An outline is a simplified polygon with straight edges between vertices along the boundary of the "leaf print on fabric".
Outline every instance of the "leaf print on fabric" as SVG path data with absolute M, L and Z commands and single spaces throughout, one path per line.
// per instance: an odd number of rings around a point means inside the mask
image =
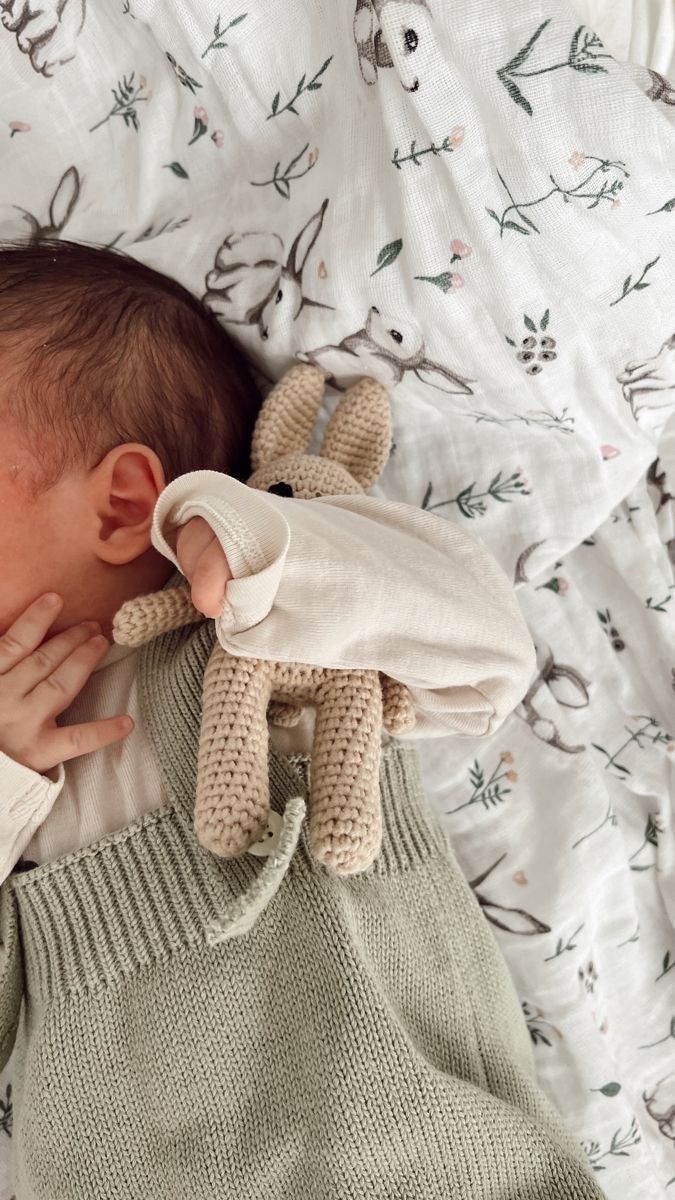
M 503 802 L 506 796 L 511 793 L 512 788 L 503 786 L 501 781 L 505 779 L 514 784 L 518 781 L 518 774 L 510 767 L 505 771 L 505 760 L 500 756 L 490 776 L 486 779 L 483 769 L 477 759 L 468 769 L 469 779 L 472 786 L 470 798 L 457 806 L 445 811 L 444 816 L 452 815 L 474 805 L 482 804 L 485 812 Z
M 483 422 L 506 426 L 512 423 L 522 423 L 528 426 L 539 427 L 546 430 L 553 430 L 565 434 L 574 434 L 575 418 L 567 415 L 569 410 L 566 405 L 559 416 L 544 410 L 530 410 L 525 414 L 518 414 L 505 418 L 496 416 L 477 410 L 473 412 L 461 414 L 472 417 L 479 423 Z
M 30 124 L 21 121 L 15 120 L 9 123 L 10 134 L 10 138 L 14 137 L 16 133 L 30 132 L 31 128 Z
M 533 1045 L 544 1044 L 550 1048 L 552 1044 L 551 1037 L 555 1036 L 562 1040 L 563 1036 L 560 1030 L 545 1018 L 545 1013 L 539 1008 L 533 1008 L 526 1002 L 522 1002 L 521 1007 Z
M 597 615 L 600 622 L 615 651 L 620 652 L 625 649 L 625 643 L 615 626 L 612 624 L 611 615 L 608 608 L 604 612 L 598 611 Z
M 13 1119 L 12 1084 L 7 1082 L 4 1101 L 0 1096 L 0 1132 L 5 1133 L 8 1137 L 12 1137 Z
M 652 597 L 648 597 L 644 605 L 651 610 L 660 613 L 665 613 L 668 611 L 666 607 L 673 599 L 672 594 L 670 592 L 660 600 L 654 601 Z M 670 585 L 671 591 L 675 585 Z
M 670 1040 L 675 1040 L 675 1016 L 673 1016 L 670 1021 L 669 1031 L 664 1037 L 653 1043 L 639 1046 L 638 1049 L 650 1049 L 663 1044 Z
M 496 927 L 504 931 L 522 936 L 534 936 L 550 932 L 550 926 L 525 910 L 521 908 L 506 906 L 490 899 L 481 891 L 477 890 L 492 873 L 506 858 L 505 852 L 489 867 L 469 883 L 486 919 Z M 501 757 L 504 761 L 509 761 L 503 751 Z
M 376 269 L 370 273 L 370 277 L 374 276 L 382 269 L 391 265 L 395 262 L 402 249 L 403 243 L 400 238 L 389 243 L 382 248 L 377 256 L 377 262 Z
M 485 491 L 473 493 L 477 484 L 473 482 L 465 488 L 454 498 L 433 504 L 429 503 L 432 492 L 432 485 L 430 481 L 421 503 L 421 508 L 430 512 L 450 504 L 456 504 L 463 516 L 470 518 L 485 515 L 487 507 L 484 501 L 488 497 L 500 503 L 511 503 L 510 497 L 514 495 L 528 496 L 532 494 L 527 488 L 527 479 L 523 478 L 520 469 L 503 479 L 501 470 L 495 475 Z
M 311 216 L 300 230 L 286 255 L 283 241 L 277 234 L 266 232 L 229 233 L 217 249 L 213 269 L 206 275 L 204 301 L 220 319 L 227 323 L 257 326 L 262 341 L 274 336 L 296 320 L 304 307 L 332 308 L 305 295 L 304 272 L 311 251 L 320 234 L 329 200 L 325 199 L 318 211 Z
M 308 149 L 308 142 L 295 157 L 289 163 L 284 170 L 280 173 L 280 162 L 276 162 L 272 177 L 264 181 L 250 181 L 252 186 L 263 187 L 273 185 L 278 194 L 285 199 L 290 199 L 290 185 L 291 181 L 299 179 L 308 173 L 315 165 L 319 155 L 319 149 L 309 151 L 306 168 L 293 175 L 292 170 L 298 163 Z
M 408 154 L 400 155 L 396 147 L 391 162 L 400 171 L 403 164 L 411 162 L 420 167 L 419 159 L 430 154 L 436 157 L 443 153 L 451 153 L 462 144 L 464 131 L 463 127 L 457 126 L 443 140 L 438 146 L 433 141 L 429 146 L 422 149 L 417 148 L 416 138 L 412 141 Z
M 650 846 L 657 847 L 659 835 L 664 833 L 664 829 L 659 822 L 658 818 L 658 814 L 648 814 L 643 841 L 635 852 L 630 856 L 628 860 L 631 865 L 630 870 L 638 872 L 642 872 L 650 869 L 655 866 L 655 860 L 648 864 L 640 863 L 634 863 L 634 860 L 640 857 L 645 849 Z M 664 961 L 664 970 L 662 974 L 668 973 Z
M 485 208 L 488 215 L 497 222 L 500 228 L 500 238 L 508 228 L 527 236 L 530 232 L 541 233 L 539 229 L 523 210 L 533 208 L 545 202 L 555 195 L 560 195 L 566 204 L 573 200 L 589 200 L 588 209 L 595 209 L 603 200 L 613 204 L 624 185 L 623 178 L 630 178 L 630 173 L 626 170 L 623 162 L 605 159 L 586 154 L 585 161 L 598 163 L 575 187 L 565 188 L 560 186 L 551 174 L 549 177 L 553 185 L 545 194 L 529 201 L 516 201 L 501 173 L 497 170 L 498 177 L 511 202 L 503 211 L 500 217 L 492 208 Z M 612 171 L 617 173 L 613 179 L 602 178 Z M 516 212 L 519 221 L 515 221 L 507 215 Z M 589 191 L 583 190 L 590 187 Z
M 675 332 L 653 356 L 626 364 L 625 368 L 617 377 L 617 382 L 621 384 L 624 399 L 630 406 L 633 417 L 637 420 L 638 414 L 645 409 L 657 409 L 671 406 L 675 401 L 675 396 L 659 398 L 659 393 L 672 392 L 675 388 Z
M 614 828 L 617 824 L 617 819 L 610 801 L 605 816 L 600 824 L 574 842 L 571 848 L 575 849 L 584 842 L 597 833 L 607 824 Z
M 562 937 L 558 938 L 554 953 L 544 959 L 543 962 L 550 962 L 560 957 L 564 954 L 577 949 L 577 944 L 574 940 L 585 926 L 582 922 L 582 925 L 578 926 L 565 942 Z
M 525 313 L 523 317 L 524 324 L 529 333 L 518 343 L 506 334 L 505 341 L 517 350 L 516 359 L 525 365 L 526 374 L 533 375 L 541 373 L 546 363 L 557 360 L 557 341 L 549 335 L 538 337 L 539 333 L 547 329 L 551 311 L 547 309 L 540 320 L 538 328 L 534 320 Z
M 182 165 L 179 162 L 175 161 L 169 164 L 165 164 L 165 167 L 173 172 L 178 177 L 184 179 L 188 179 L 189 177 L 188 173 Z
M 669 213 L 675 209 L 675 196 L 664 203 L 659 209 L 653 210 L 645 215 L 654 215 L 661 212 L 665 212 Z
M 166 52 L 166 57 L 172 67 L 175 74 L 181 84 L 195 94 L 195 88 L 202 88 L 203 85 L 195 79 L 191 77 L 169 52 Z
M 420 58 L 424 58 L 424 50 L 432 41 L 429 7 L 426 0 L 413 0 L 402 16 L 400 5 L 393 0 L 357 0 L 353 24 L 353 34 L 362 78 L 369 86 L 376 83 L 379 69 L 394 68 L 394 60 L 389 46 L 384 38 L 380 20 L 388 5 L 392 3 L 395 19 L 391 27 L 396 30 L 397 42 L 395 48 L 396 66 L 402 88 L 408 92 L 416 92 L 420 86 Z
M 122 118 L 126 127 L 131 126 L 137 133 L 139 129 L 139 121 L 135 106 L 151 98 L 151 92 L 143 95 L 146 84 L 145 76 L 139 76 L 138 84 L 134 84 L 135 72 L 132 72 L 129 78 L 125 76 L 118 81 L 117 88 L 111 88 L 115 101 L 114 106 L 103 119 L 90 128 L 89 132 L 95 131 L 113 117 L 118 116 Z
M 622 1134 L 621 1129 L 616 1130 L 612 1137 L 609 1147 L 603 1151 L 599 1142 L 595 1141 L 584 1141 L 582 1146 L 594 1171 L 603 1171 L 605 1167 L 601 1160 L 609 1156 L 619 1156 L 628 1157 L 628 1150 L 638 1144 L 641 1140 L 636 1118 L 634 1116 L 627 1132 Z
M 424 339 L 418 327 L 397 317 L 389 319 L 376 307 L 371 305 L 363 327 L 336 344 L 328 344 L 309 351 L 298 352 L 297 359 L 322 367 L 330 385 L 342 390 L 341 379 L 358 374 L 373 374 L 387 386 L 396 386 L 409 372 L 424 383 L 438 390 L 450 393 L 473 394 L 469 383 L 476 382 L 427 357 Z
M 628 767 L 617 761 L 618 756 L 634 744 L 642 751 L 646 748 L 644 742 L 648 745 L 663 745 L 669 748 L 675 740 L 671 734 L 663 729 L 653 717 L 641 715 L 631 716 L 631 721 L 640 723 L 640 727 L 632 731 L 625 725 L 625 730 L 630 736 L 611 754 L 602 745 L 591 743 L 596 750 L 604 755 L 607 760 L 604 765 L 605 770 L 611 769 L 617 773 L 617 777 L 624 778 L 632 774 Z
M 446 294 L 450 291 L 455 291 L 460 289 L 464 286 L 464 282 L 463 278 L 460 274 L 447 271 L 434 276 L 420 275 L 413 277 L 417 280 L 429 282 L 433 284 Z
M 614 306 L 627 297 L 633 290 L 642 290 L 650 286 L 650 281 L 643 282 L 647 273 L 659 260 L 661 256 L 657 256 L 655 259 L 647 263 L 643 269 L 642 273 L 636 282 L 632 282 L 632 276 L 630 275 L 624 280 L 621 295 L 616 299 L 610 303 L 610 307 Z
M 1 0 L 2 26 L 16 35 L 18 49 L 28 56 L 33 70 L 47 77 L 52 77 L 54 67 L 70 62 L 76 55 L 78 38 L 84 24 L 86 13 L 86 0 Z
M 613 1098 L 621 1092 L 621 1085 L 617 1082 L 612 1081 L 599 1088 L 591 1088 L 590 1091 L 599 1093 L 609 1098 Z
M 217 18 L 214 28 L 214 36 L 200 57 L 204 59 L 211 50 L 218 50 L 227 47 L 228 43 L 221 40 L 229 30 L 244 21 L 249 13 L 244 13 L 231 20 L 228 25 L 221 29 L 220 24 L 221 19 L 220 14 Z
M 322 65 L 313 77 L 306 83 L 306 74 L 302 75 L 297 85 L 294 97 L 283 106 L 279 107 L 281 95 L 278 91 L 272 100 L 271 111 L 266 119 L 272 119 L 287 111 L 299 115 L 294 105 L 303 92 L 319 90 L 322 85 L 320 78 L 332 61 L 332 54 Z
M 498 69 L 496 74 L 513 101 L 527 112 L 529 116 L 533 115 L 532 105 L 514 81 L 515 78 L 531 78 L 565 68 L 569 68 L 587 74 L 607 73 L 607 69 L 599 64 L 598 59 L 611 59 L 611 55 L 599 52 L 605 48 L 599 37 L 584 25 L 578 27 L 572 38 L 567 57 L 564 61 L 559 62 L 530 71 L 519 70 L 530 58 L 543 32 L 550 23 L 550 18 L 539 25 L 528 41 L 504 67 Z

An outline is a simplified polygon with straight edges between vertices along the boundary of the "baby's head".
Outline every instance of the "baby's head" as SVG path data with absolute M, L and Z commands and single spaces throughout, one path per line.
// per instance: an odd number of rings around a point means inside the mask
M 250 472 L 250 441 L 262 399 L 243 356 L 208 310 L 181 286 L 126 255 L 62 242 L 0 248 L 0 562 L 0 636 L 32 601 L 48 590 L 64 596 L 64 606 L 49 635 L 83 619 L 98 619 L 106 632 L 117 608 L 128 598 L 161 587 L 174 569 L 152 546 L 150 534 L 155 501 L 165 485 L 178 475 L 200 469 L 218 470 L 245 481 Z

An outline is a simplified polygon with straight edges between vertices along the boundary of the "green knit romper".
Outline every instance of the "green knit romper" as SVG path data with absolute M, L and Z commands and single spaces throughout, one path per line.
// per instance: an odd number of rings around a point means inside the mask
M 156 638 L 139 655 L 140 704 L 171 799 L 132 825 L 51 863 L 9 877 L 0 894 L 0 1065 L 18 1034 L 13 1146 L 16 1200 L 522 1200 L 603 1197 L 579 1150 L 534 1082 L 527 1031 L 496 942 L 422 795 L 413 747 L 396 742 L 384 747 L 380 775 L 384 830 L 381 854 L 364 875 L 339 878 L 310 858 L 305 823 L 285 877 L 247 934 L 212 940 L 207 932 L 255 881 L 266 861 L 251 854 L 227 862 L 202 849 L 192 831 L 202 677 L 215 635 L 210 621 Z M 271 805 L 280 815 L 293 797 L 306 797 L 311 765 L 306 756 L 285 756 L 269 749 Z

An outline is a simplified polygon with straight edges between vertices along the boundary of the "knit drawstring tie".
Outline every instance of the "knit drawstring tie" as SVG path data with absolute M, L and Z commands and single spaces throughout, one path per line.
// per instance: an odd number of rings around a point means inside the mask
M 306 807 L 303 797 L 299 796 L 288 800 L 281 822 L 278 845 L 268 857 L 262 870 L 244 893 L 229 903 L 218 920 L 210 922 L 205 932 L 207 944 L 214 945 L 231 938 L 243 936 L 249 932 L 261 914 L 276 894 L 288 870 L 299 840 Z

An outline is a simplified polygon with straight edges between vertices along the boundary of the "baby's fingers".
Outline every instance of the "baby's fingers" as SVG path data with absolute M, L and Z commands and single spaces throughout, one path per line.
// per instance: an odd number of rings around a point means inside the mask
M 120 740 L 129 734 L 135 725 L 131 717 L 126 715 L 78 725 L 55 727 L 53 733 L 45 737 L 43 745 L 46 758 L 55 763 L 68 761 L 79 756 L 93 752 Z
M 207 617 L 216 618 L 222 614 L 227 582 L 232 578 L 228 563 L 219 541 L 214 537 L 213 541 L 202 552 L 195 566 L 190 580 L 192 601 L 195 607 Z
M 0 639 L 0 675 L 10 670 L 18 663 L 22 661 L 40 645 L 54 621 L 63 604 L 62 598 L 54 593 L 47 593 L 36 600 L 19 616 Z
M 179 567 L 183 575 L 191 582 L 195 568 L 204 550 L 215 540 L 216 536 L 207 522 L 202 517 L 193 517 L 186 524 L 179 527 L 176 534 L 176 555 Z
M 14 667 L 11 674 L 11 682 L 18 695 L 26 695 L 55 670 L 75 649 L 89 641 L 95 635 L 100 634 L 99 622 L 87 621 L 71 627 L 45 641 L 34 651 Z
M 99 635 L 90 639 L 83 645 L 77 648 L 30 693 L 30 699 L 36 704 L 38 712 L 43 720 L 55 717 L 66 709 L 80 692 L 97 664 L 109 649 L 110 644 L 104 636 Z

